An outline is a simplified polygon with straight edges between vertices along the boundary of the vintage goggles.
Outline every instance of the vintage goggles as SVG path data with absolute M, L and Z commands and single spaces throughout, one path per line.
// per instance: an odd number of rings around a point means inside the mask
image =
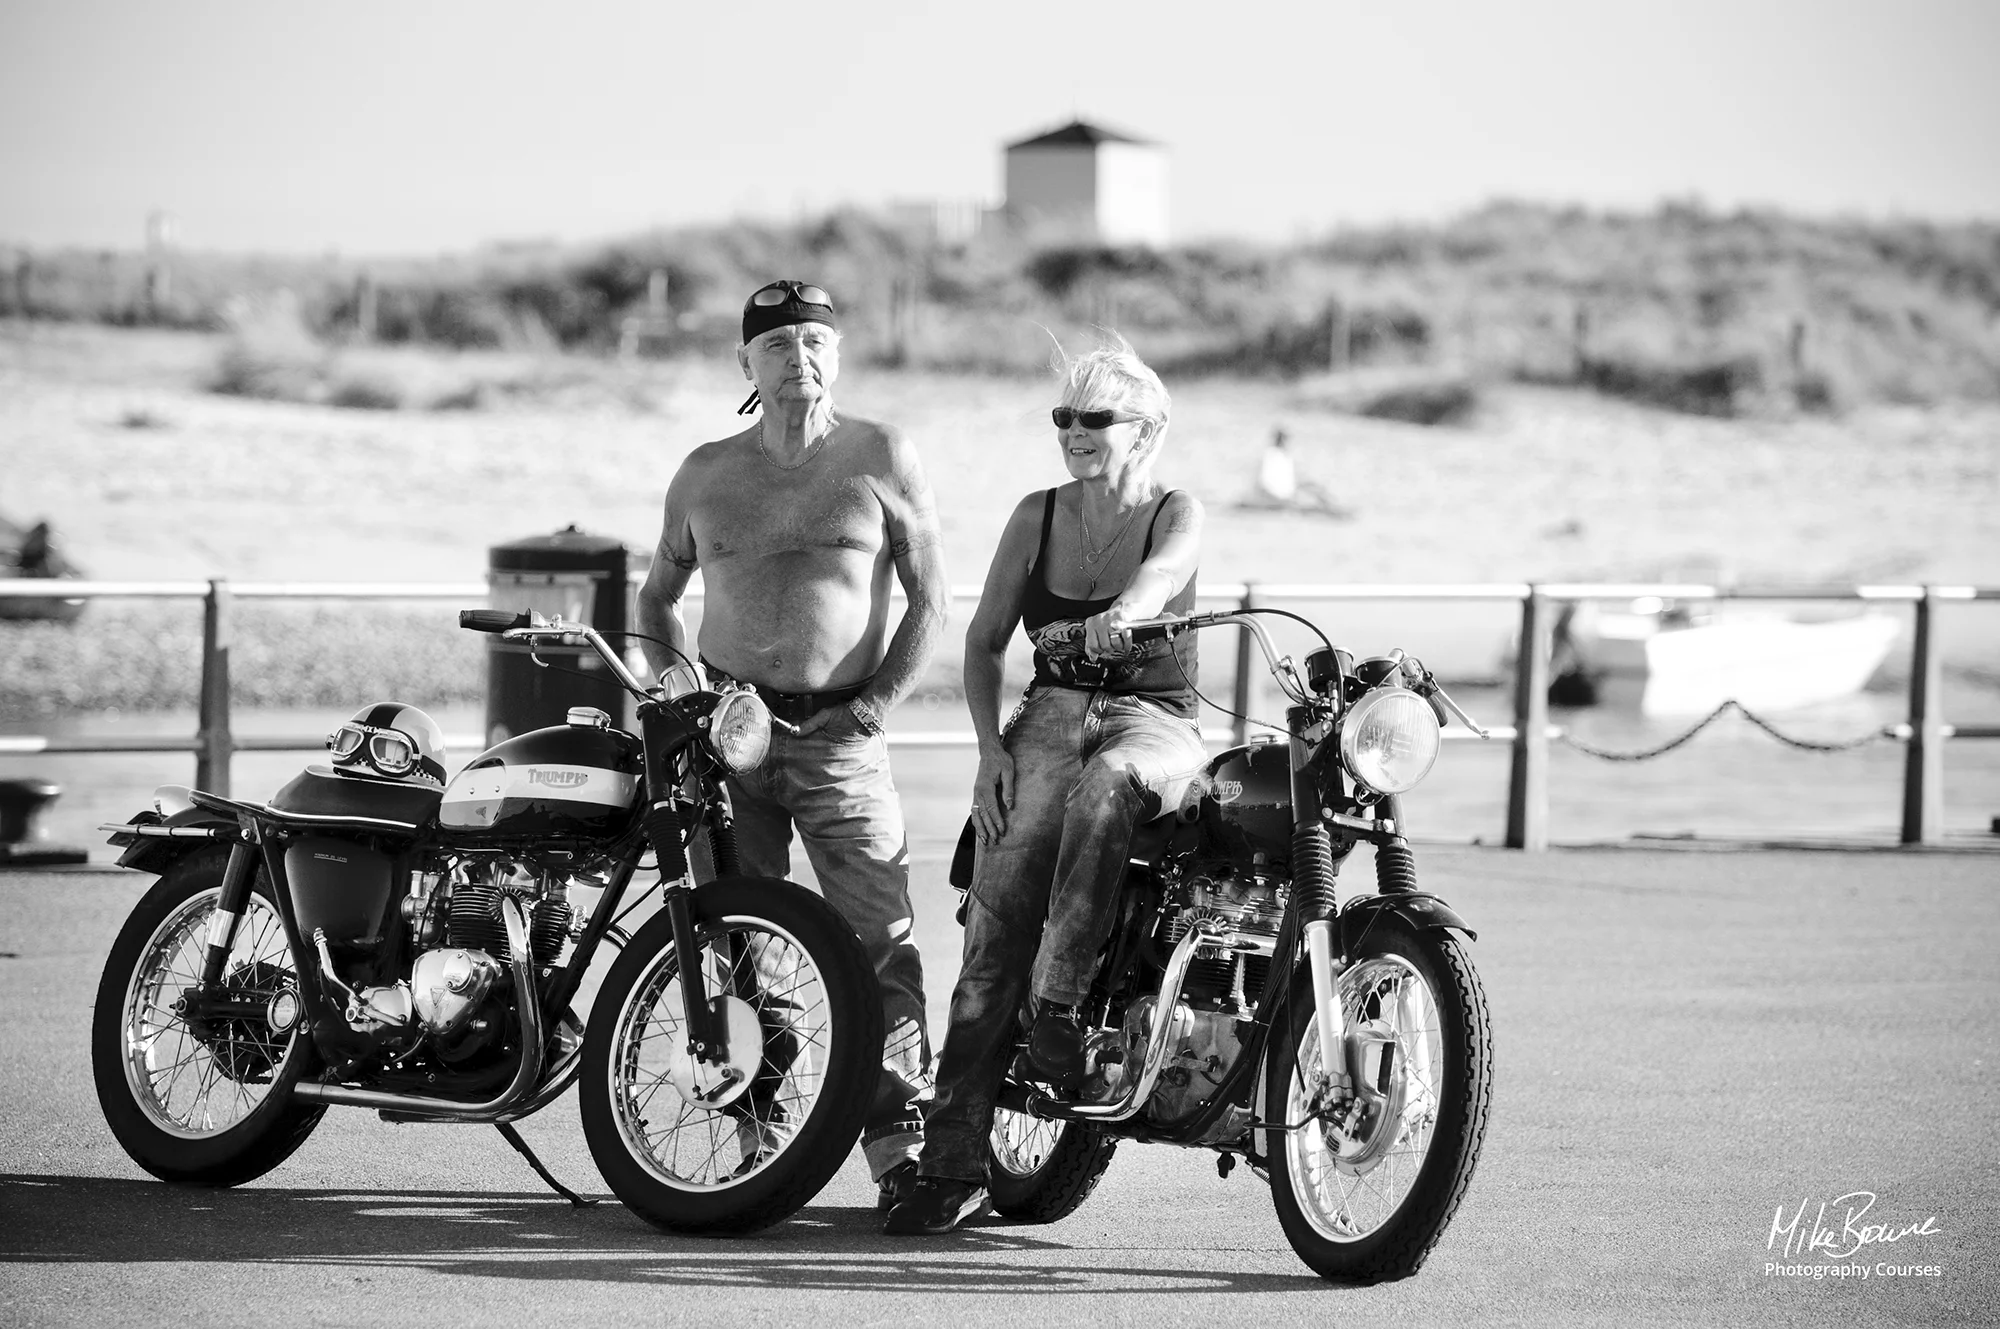
M 833 302 L 827 292 L 819 286 L 791 280 L 779 280 L 755 292 L 751 298 L 750 304 L 759 307 L 776 307 L 790 302 L 794 296 L 801 303 L 825 306 L 832 309 Z
M 1068 430 L 1073 422 L 1080 423 L 1088 430 L 1101 430 L 1118 423 L 1143 421 L 1150 417 L 1106 409 L 1082 411 L 1060 405 L 1051 411 L 1051 417 L 1057 429 Z
M 329 737 L 328 746 L 337 761 L 350 762 L 358 756 L 374 769 L 385 776 L 399 777 L 410 773 L 418 764 L 420 755 L 414 742 L 406 735 L 398 731 L 349 722 L 344 724 Z

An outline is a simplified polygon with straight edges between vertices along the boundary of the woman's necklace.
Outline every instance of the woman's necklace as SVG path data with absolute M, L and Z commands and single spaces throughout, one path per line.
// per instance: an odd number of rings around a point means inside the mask
M 1120 542 L 1145 504 L 1136 505 L 1127 515 L 1109 541 L 1100 547 L 1094 548 L 1088 527 L 1085 501 L 1079 496 L 1079 522 L 1081 538 L 1081 560 L 1078 568 L 1088 578 L 1087 598 L 1093 598 L 1099 580 L 1105 570 L 1101 563 Z

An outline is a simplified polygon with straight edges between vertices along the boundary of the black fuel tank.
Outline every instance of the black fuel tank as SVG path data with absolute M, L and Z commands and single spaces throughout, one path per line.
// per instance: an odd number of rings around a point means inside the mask
M 1261 853 L 1266 862 L 1289 862 L 1294 821 L 1289 748 L 1283 741 L 1232 748 L 1213 758 L 1206 767 L 1197 817 L 1206 851 L 1248 861 Z
M 618 730 L 585 725 L 561 725 L 535 730 L 504 741 L 481 754 L 448 782 L 438 818 L 455 843 L 510 842 L 539 837 L 609 839 L 623 833 L 632 824 L 643 773 L 642 750 L 638 740 Z

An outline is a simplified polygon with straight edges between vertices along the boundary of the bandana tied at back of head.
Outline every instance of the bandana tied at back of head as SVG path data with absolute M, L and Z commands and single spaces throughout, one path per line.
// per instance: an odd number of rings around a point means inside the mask
M 806 299 L 807 291 L 825 297 L 823 289 L 796 280 L 784 279 L 769 283 L 753 294 L 745 304 L 742 322 L 742 342 L 746 345 L 756 337 L 775 328 L 806 323 L 818 323 L 838 329 L 830 299 L 817 301 Z M 760 393 L 755 388 L 736 414 L 747 414 L 759 405 Z M 780 292 L 783 298 L 775 301 L 771 300 L 770 292 Z

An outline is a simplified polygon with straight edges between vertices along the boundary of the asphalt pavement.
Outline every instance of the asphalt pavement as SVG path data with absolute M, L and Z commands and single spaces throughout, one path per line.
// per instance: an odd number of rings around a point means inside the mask
M 1422 879 L 1479 930 L 1471 951 L 1493 1002 L 1498 1077 L 1491 1129 L 1466 1203 L 1425 1268 L 1411 1280 L 1364 1290 L 1321 1282 L 1289 1250 L 1264 1183 L 1242 1167 L 1223 1180 L 1206 1153 L 1126 1144 L 1090 1202 L 1065 1221 L 1041 1227 L 990 1220 L 942 1240 L 883 1238 L 858 1156 L 795 1219 L 749 1239 L 689 1239 L 658 1234 L 617 1204 L 594 1171 L 569 1094 L 522 1129 L 558 1176 L 604 1203 L 574 1211 L 547 1190 L 489 1127 L 386 1125 L 369 1112 L 335 1108 L 292 1161 L 230 1192 L 169 1187 L 144 1176 L 103 1128 L 90 1082 L 87 1041 L 94 985 L 115 930 L 150 878 L 100 869 L 0 872 L 0 1324 L 14 1325 L 527 1324 L 1552 1324 L 1991 1324 L 2000 1321 L 2000 961 L 2000 859 L 1976 853 L 1591 849 L 1534 854 L 1420 845 Z M 918 921 L 939 1019 L 958 954 L 942 863 L 952 828 L 943 793 L 915 835 Z

